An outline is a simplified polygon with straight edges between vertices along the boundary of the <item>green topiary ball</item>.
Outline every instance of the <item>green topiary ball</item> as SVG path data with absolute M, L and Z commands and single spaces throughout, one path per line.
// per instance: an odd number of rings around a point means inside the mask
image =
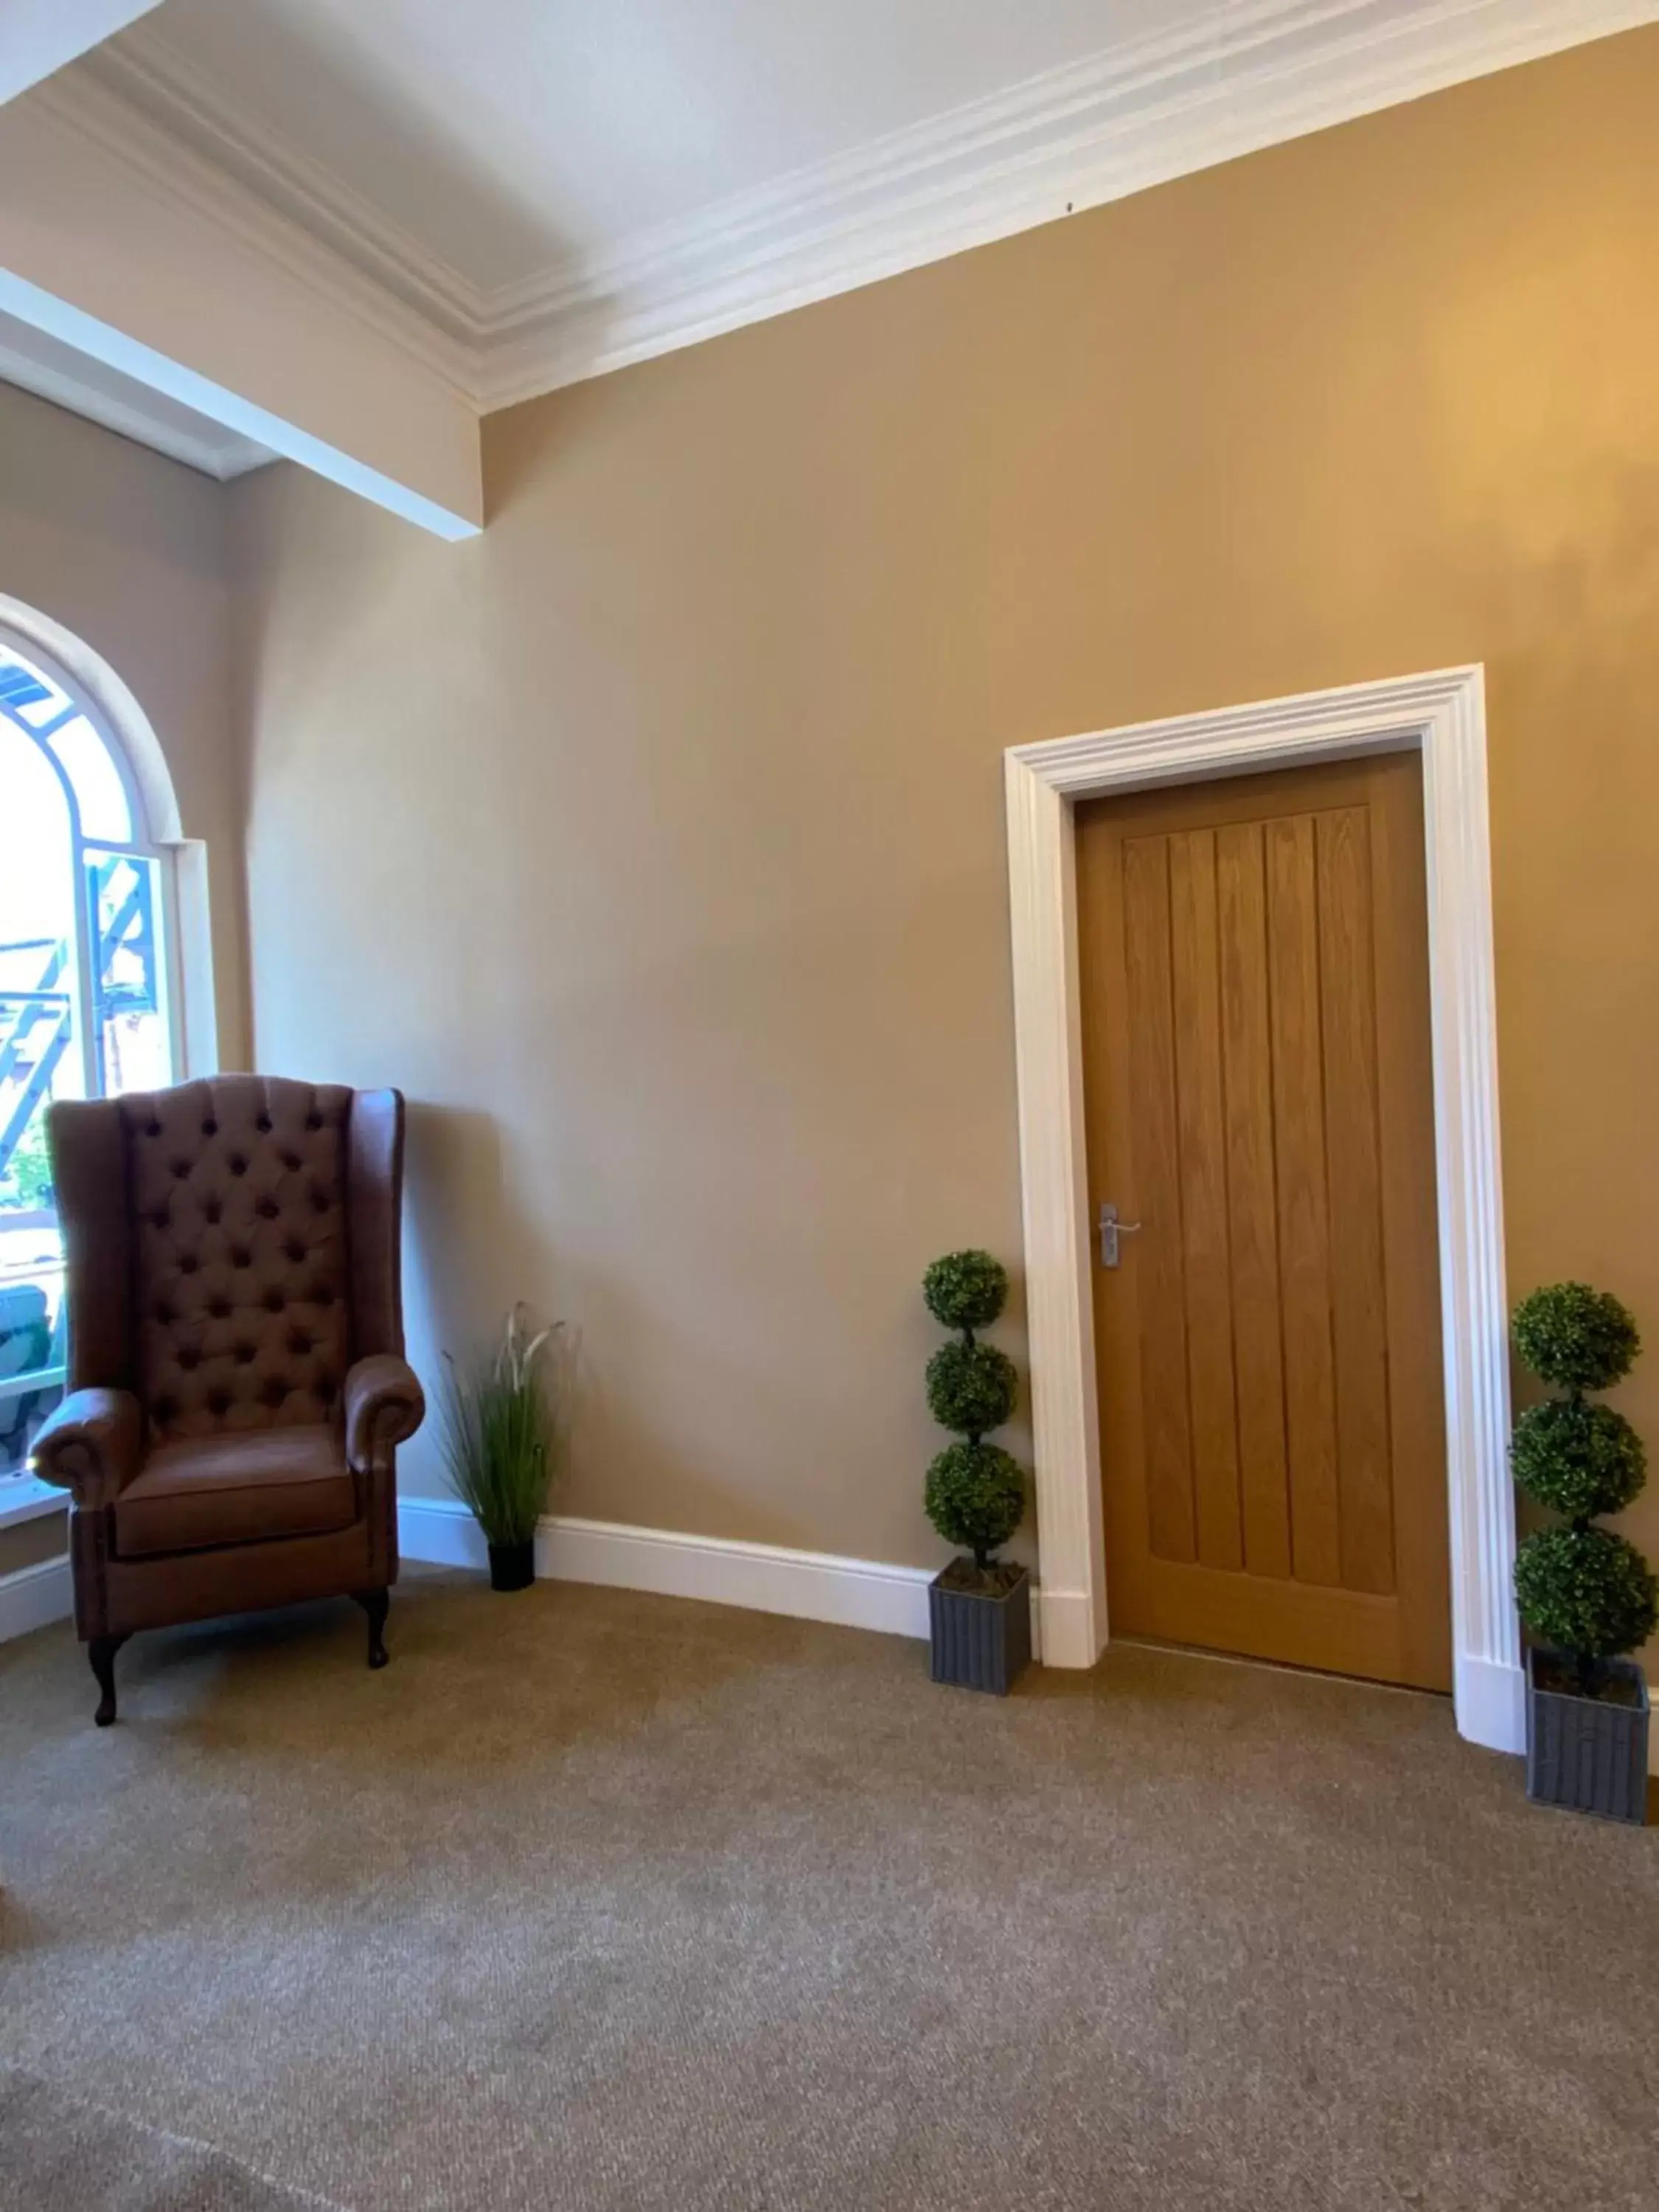
M 1018 1462 L 1000 1447 L 982 1443 L 957 1443 L 937 1455 L 927 1474 L 925 1510 L 936 1530 L 950 1544 L 971 1550 L 980 1565 L 1015 1532 L 1024 1515 L 1025 1482 Z
M 1517 1484 L 1535 1501 L 1575 1521 L 1623 1510 L 1642 1489 L 1645 1476 L 1645 1451 L 1640 1439 L 1627 1420 L 1607 1407 L 1571 1398 L 1547 1401 L 1528 1408 L 1517 1420 L 1511 1443 L 1511 1468 Z
M 975 1439 L 1009 1419 L 1015 1407 L 1018 1384 L 1017 1371 L 1010 1358 L 993 1345 L 952 1340 L 939 1346 L 928 1361 L 926 1376 L 927 1401 L 933 1418 L 940 1425 Z
M 949 1253 L 930 1264 L 923 1278 L 923 1295 L 930 1312 L 945 1327 L 969 1330 L 990 1325 L 1000 1316 L 1006 1302 L 1009 1283 L 1005 1267 L 993 1256 L 983 1250 L 971 1249 Z
M 1566 1654 L 1589 1659 L 1611 1658 L 1641 1647 L 1659 1624 L 1659 1585 L 1637 1548 L 1609 1530 L 1593 1527 L 1559 1527 L 1540 1531 L 1527 1538 L 1518 1550 L 1515 1571 L 1516 1595 L 1522 1618 L 1534 1635 Z
M 1573 1391 L 1609 1389 L 1627 1374 L 1640 1348 L 1640 1338 L 1632 1315 L 1616 1297 L 1575 1281 L 1536 1289 L 1516 1305 L 1512 1319 L 1513 1338 L 1519 1355 L 1531 1371 L 1548 1384 Z

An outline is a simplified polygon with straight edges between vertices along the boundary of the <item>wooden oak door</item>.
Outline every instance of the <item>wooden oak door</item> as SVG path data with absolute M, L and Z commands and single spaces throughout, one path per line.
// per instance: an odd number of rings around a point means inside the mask
M 1109 1200 L 1125 1224 L 1118 1266 L 1094 1269 L 1109 1607 L 1113 1629 L 1430 1688 L 1449 1686 L 1449 1614 L 1422 802 L 1419 757 L 1396 754 L 1100 799 L 1078 810 L 1078 886 L 1091 1218 Z

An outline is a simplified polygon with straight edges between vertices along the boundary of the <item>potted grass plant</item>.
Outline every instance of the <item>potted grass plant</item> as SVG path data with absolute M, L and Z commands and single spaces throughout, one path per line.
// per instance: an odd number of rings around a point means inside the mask
M 1619 1299 L 1570 1281 L 1536 1290 L 1517 1305 L 1511 1322 L 1516 1351 L 1529 1370 L 1559 1393 L 1525 1410 L 1516 1425 L 1511 1447 L 1511 1471 L 1525 1495 L 1561 1518 L 1528 1535 L 1518 1547 L 1514 1577 L 1517 1602 L 1532 1641 L 1527 1652 L 1528 1793 L 1532 1800 L 1639 1824 L 1645 1819 L 1649 1701 L 1643 1670 L 1626 1656 L 1648 1641 L 1659 1620 L 1659 1585 L 1637 1547 L 1593 1518 L 1628 1506 L 1644 1485 L 1646 1460 L 1641 1440 L 1624 1416 L 1584 1395 L 1610 1389 L 1627 1374 L 1641 1346 L 1636 1324 Z
M 1013 1413 L 1018 1381 L 1013 1364 L 1000 1349 L 979 1340 L 975 1332 L 995 1322 L 1006 1302 L 1006 1270 L 988 1252 L 967 1249 L 944 1255 L 926 1270 L 922 1294 L 932 1315 L 958 1334 L 932 1354 L 925 1376 L 928 1404 L 934 1419 L 960 1438 L 936 1455 L 927 1472 L 924 1508 L 938 1533 L 963 1551 L 930 1584 L 932 1679 L 1004 1695 L 1030 1659 L 1030 1589 L 1025 1567 L 994 1557 L 1020 1524 L 1025 1504 L 1024 1471 L 1007 1451 L 984 1438 Z
M 446 1352 L 441 1412 L 444 1449 L 450 1486 L 475 1516 L 487 1540 L 492 1589 L 501 1591 L 521 1590 L 535 1580 L 534 1547 L 538 1524 L 547 1505 L 556 1463 L 556 1414 L 549 1352 L 561 1333 L 557 1323 L 530 1335 L 520 1305 L 507 1317 L 502 1340 L 496 1349 L 459 1363 Z

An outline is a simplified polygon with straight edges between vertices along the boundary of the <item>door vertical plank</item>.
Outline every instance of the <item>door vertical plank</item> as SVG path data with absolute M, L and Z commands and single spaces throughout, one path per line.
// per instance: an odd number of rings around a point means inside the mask
M 1234 1376 L 1227 1206 L 1214 831 L 1204 828 L 1169 839 L 1171 960 L 1190 1417 L 1198 1558 L 1204 1565 L 1237 1571 L 1243 1565 Z
M 1322 812 L 1316 818 L 1327 1156 L 1331 1216 L 1342 1228 L 1333 1251 L 1333 1324 L 1337 1417 L 1341 1582 L 1349 1589 L 1389 1594 L 1395 1586 L 1386 1308 L 1378 1128 L 1376 985 L 1369 808 L 1351 807 Z
M 1312 816 L 1301 814 L 1273 821 L 1267 827 L 1268 931 L 1277 1178 L 1293 1575 L 1298 1581 L 1338 1585 L 1341 1576 L 1332 1338 L 1328 1205 L 1326 1179 L 1319 981 L 1316 838 Z
M 1125 1262 L 1138 1267 L 1144 1440 L 1151 1549 L 1156 1558 L 1191 1563 L 1198 1555 L 1192 1473 L 1171 976 L 1168 839 L 1127 840 L 1122 849 L 1125 943 L 1132 1077 L 1132 1131 L 1141 1229 Z
M 1244 1565 L 1253 1574 L 1287 1579 L 1291 1572 L 1276 1206 L 1263 835 L 1260 823 L 1224 825 L 1215 833 L 1231 1271 Z

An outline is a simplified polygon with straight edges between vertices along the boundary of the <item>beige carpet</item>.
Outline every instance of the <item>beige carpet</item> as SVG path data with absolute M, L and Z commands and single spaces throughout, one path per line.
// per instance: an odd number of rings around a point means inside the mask
M 59 2102 L 31 2105 L 32 2165 L 0 2153 L 0 2204 L 48 2212 L 278 2204 L 286 2189 L 347 2208 L 558 2212 L 1636 2212 L 1659 2192 L 1659 1837 L 1529 1809 L 1517 1765 L 1461 1746 L 1441 1702 L 1123 1648 L 1091 1680 L 1051 1675 L 1006 1703 L 932 1687 L 919 1645 L 662 1600 L 546 1584 L 516 1598 L 431 1576 L 399 1590 L 386 1673 L 361 1665 L 362 1619 L 346 1607 L 135 1640 L 122 1655 L 123 1723 L 95 1732 L 84 1657 L 63 1628 L 0 1648 L 0 1857 L 12 1882 L 0 1922 L 0 2056 Z M 135 2168 L 210 2146 L 255 2194 L 201 2196 L 202 2176 Z

